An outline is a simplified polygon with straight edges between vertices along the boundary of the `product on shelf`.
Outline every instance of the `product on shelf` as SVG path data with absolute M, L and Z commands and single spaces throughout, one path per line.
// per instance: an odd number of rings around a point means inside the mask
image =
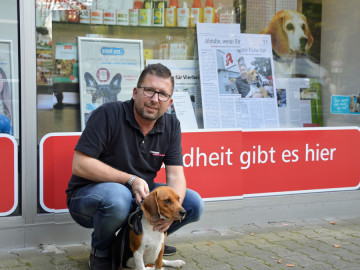
M 153 9 L 154 7 L 154 2 L 150 0 L 145 0 L 144 3 L 144 8 L 147 9 Z
M 178 0 L 170 0 L 169 7 L 170 8 L 179 8 Z
M 139 9 L 130 9 L 129 12 L 129 25 L 133 26 L 137 26 L 139 23 Z
M 109 10 L 104 10 L 103 15 L 103 20 L 104 24 L 111 25 L 115 25 L 116 23 L 116 10 L 114 9 L 107 9 Z
M 154 26 L 158 26 L 163 27 L 165 24 L 165 9 L 163 8 L 154 8 L 153 11 L 153 20 L 152 25 Z
M 142 1 L 134 1 L 133 4 L 133 8 L 135 9 L 139 9 L 143 8 L 144 4 L 144 2 Z
M 103 10 L 101 9 L 92 9 L 91 12 L 91 21 L 90 19 L 91 24 L 103 24 Z
M 90 24 L 90 20 L 91 16 L 90 15 L 91 11 L 89 10 L 81 10 L 79 13 L 79 22 L 83 24 Z
M 129 10 L 133 8 L 133 1 L 120 1 L 120 4 L 117 10 L 116 11 L 116 23 L 119 25 L 129 25 Z
M 194 0 L 193 5 L 191 9 L 190 20 L 190 25 L 191 27 L 195 27 L 197 23 L 199 23 L 203 22 L 203 9 L 201 4 L 201 0 Z
M 214 5 L 213 0 L 206 0 L 204 11 L 204 23 L 214 23 L 215 21 L 215 9 Z
M 175 27 L 177 24 L 177 8 L 171 7 L 170 8 L 166 8 L 165 13 L 165 26 L 168 27 Z
M 158 1 L 154 2 L 156 3 L 156 8 L 158 8 L 161 9 L 159 8 L 165 9 L 167 6 L 167 2 L 165 1 Z
M 139 12 L 139 25 L 142 26 L 151 26 L 152 24 L 152 9 L 140 9 Z
M 178 8 L 177 11 L 177 26 L 180 27 L 187 27 L 189 26 L 190 10 L 187 6 L 186 2 L 184 2 L 183 7 L 184 8 Z

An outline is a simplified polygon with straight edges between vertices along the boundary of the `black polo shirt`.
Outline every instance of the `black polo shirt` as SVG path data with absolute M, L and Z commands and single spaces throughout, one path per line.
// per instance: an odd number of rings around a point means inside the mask
M 183 165 L 182 155 L 180 123 L 176 117 L 166 113 L 157 120 L 152 130 L 145 137 L 135 119 L 133 108 L 134 104 L 133 99 L 123 102 L 111 102 L 103 105 L 93 112 L 87 123 L 85 128 L 75 148 L 77 150 L 101 161 L 115 168 L 130 174 L 136 175 L 146 180 L 150 188 L 153 186 L 155 178 L 163 163 L 166 165 Z M 74 175 L 71 176 L 66 193 L 70 195 L 77 191 L 81 187 L 94 182 Z

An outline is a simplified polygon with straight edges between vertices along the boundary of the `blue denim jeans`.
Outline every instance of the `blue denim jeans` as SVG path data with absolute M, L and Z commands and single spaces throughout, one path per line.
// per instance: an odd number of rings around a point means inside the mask
M 86 228 L 93 228 L 91 248 L 96 249 L 96 255 L 100 257 L 108 257 L 112 243 L 115 238 L 115 233 L 127 220 L 128 215 L 135 210 L 137 206 L 134 199 L 129 189 L 122 184 L 112 183 L 94 183 L 81 188 L 71 199 L 68 206 L 71 216 L 77 223 Z M 168 231 L 169 235 L 185 225 L 199 220 L 204 210 L 204 204 L 199 194 L 193 190 L 187 189 L 185 198 L 182 205 L 187 213 L 185 219 L 181 222 L 173 222 Z M 156 183 L 152 190 L 163 184 Z

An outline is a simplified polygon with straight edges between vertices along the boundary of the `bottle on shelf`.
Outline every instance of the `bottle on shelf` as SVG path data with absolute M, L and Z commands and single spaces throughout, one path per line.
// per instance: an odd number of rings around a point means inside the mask
M 170 8 L 179 8 L 178 0 L 170 0 L 169 7 Z
M 152 11 L 153 1 L 148 1 L 146 0 L 144 3 L 144 4 L 143 8 L 139 10 L 139 25 L 144 26 L 151 26 L 152 24 Z
M 120 4 L 119 8 L 116 11 L 116 21 L 117 25 L 129 25 L 129 10 L 133 8 L 133 1 L 131 0 L 127 0 L 129 1 L 121 1 Z
M 193 5 L 191 9 L 190 20 L 190 25 L 191 27 L 195 27 L 197 23 L 199 23 L 203 22 L 203 10 L 201 2 L 201 0 L 194 0 Z
M 155 1 L 155 6 L 153 10 L 153 21 L 152 25 L 155 26 L 161 27 L 165 26 L 165 15 L 166 1 L 157 1 L 156 3 Z
M 215 9 L 214 5 L 213 0 L 206 0 L 204 11 L 204 23 L 214 23 L 215 21 Z
M 169 6 L 170 7 L 166 8 L 165 17 L 165 26 L 170 27 L 175 27 L 177 24 L 177 8 L 179 8 L 177 0 L 170 0 Z
M 147 9 L 153 9 L 154 7 L 154 1 L 150 0 L 145 0 L 144 3 L 144 8 Z
M 134 1 L 133 3 L 133 7 L 131 8 L 136 9 L 140 9 L 144 6 L 144 2 L 142 1 Z
M 188 9 L 187 4 L 185 1 L 183 4 L 183 8 L 178 8 L 177 11 L 177 26 L 180 27 L 187 27 L 189 26 L 190 12 L 189 7 Z

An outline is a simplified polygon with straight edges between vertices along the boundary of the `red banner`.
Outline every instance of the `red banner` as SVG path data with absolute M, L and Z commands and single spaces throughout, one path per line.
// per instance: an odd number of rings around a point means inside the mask
M 0 134 L 0 147 L 1 151 L 0 160 L 1 182 L 2 186 L 0 190 L 0 216 L 5 216 L 9 215 L 14 212 L 17 207 L 18 203 L 18 168 L 17 145 L 15 139 L 11 136 L 4 134 Z
M 358 128 L 326 129 L 321 127 L 297 130 L 216 131 L 183 133 L 182 138 L 184 161 L 184 168 L 188 187 L 197 191 L 207 200 L 231 199 L 235 198 L 287 194 L 342 190 L 351 190 L 359 188 L 360 179 L 360 166 L 358 166 L 357 155 L 360 151 L 360 133 Z M 71 167 L 74 148 L 81 133 L 61 134 L 50 134 L 42 140 L 40 148 L 41 166 L 40 193 L 41 205 L 45 210 L 58 212 L 66 211 L 65 196 L 65 190 L 71 174 Z M 164 168 L 158 173 L 157 182 L 165 182 Z

